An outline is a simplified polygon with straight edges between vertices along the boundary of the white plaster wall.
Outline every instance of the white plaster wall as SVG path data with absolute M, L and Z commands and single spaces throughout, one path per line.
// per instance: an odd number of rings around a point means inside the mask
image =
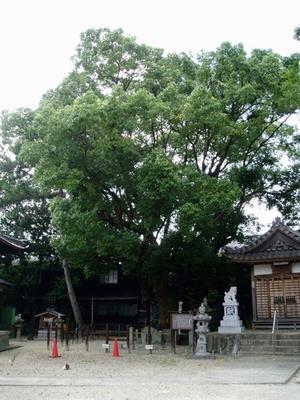
M 300 262 L 296 262 L 292 264 L 292 273 L 300 273 Z
M 257 264 L 259 265 L 254 265 L 254 276 L 263 275 L 271 275 L 272 273 L 272 268 L 271 264 Z

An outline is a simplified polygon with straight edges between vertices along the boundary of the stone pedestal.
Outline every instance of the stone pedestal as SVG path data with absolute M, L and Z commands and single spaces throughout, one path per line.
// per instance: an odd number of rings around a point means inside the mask
M 197 335 L 197 341 L 196 348 L 194 353 L 194 357 L 199 358 L 206 358 L 211 356 L 211 354 L 207 352 L 207 345 L 206 336 L 209 331 L 208 325 L 212 317 L 205 313 L 205 307 L 203 303 L 202 303 L 196 316 L 193 317 L 194 320 L 197 321 L 195 331 Z
M 237 291 L 236 287 L 231 287 L 229 292 L 225 293 L 223 305 L 224 309 L 224 316 L 222 320 L 218 329 L 218 333 L 231 334 L 239 334 L 244 331 L 244 327 L 242 326 L 242 322 L 239 318 L 238 312 L 238 308 L 239 304 L 236 299 L 236 295 Z
M 5 350 L 9 348 L 9 331 L 0 331 L 0 351 L 1 351 Z
M 15 323 L 16 333 L 16 339 L 19 340 L 21 339 L 21 333 L 23 325 L 23 323 L 21 322 L 17 323 Z

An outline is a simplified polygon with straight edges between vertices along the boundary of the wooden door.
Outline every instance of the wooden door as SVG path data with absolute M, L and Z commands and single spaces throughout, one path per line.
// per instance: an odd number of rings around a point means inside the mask
M 269 279 L 267 278 L 259 277 L 261 278 L 256 278 L 255 283 L 256 305 L 256 313 L 257 313 L 256 317 L 259 319 L 266 319 L 270 318 L 270 309 L 269 288 Z
M 273 317 L 275 310 L 276 310 L 278 318 L 293 318 L 300 317 L 300 275 L 294 275 L 285 271 L 280 271 L 280 273 L 275 274 L 270 277 L 256 277 L 255 282 L 256 303 L 257 317 L 259 319 L 269 319 Z
M 290 279 L 285 279 L 284 282 L 285 304 L 285 310 L 286 316 L 287 318 L 292 317 L 300 317 L 300 281 L 299 277 L 295 278 L 292 275 Z

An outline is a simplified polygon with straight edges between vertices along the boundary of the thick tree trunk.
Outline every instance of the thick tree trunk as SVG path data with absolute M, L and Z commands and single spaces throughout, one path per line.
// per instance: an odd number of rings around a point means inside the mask
M 83 329 L 83 322 L 81 313 L 78 304 L 73 286 L 71 279 L 70 271 L 69 266 L 66 260 L 63 260 L 62 267 L 64 272 L 65 280 L 67 288 L 70 301 L 74 315 L 75 320 L 77 325 L 79 329 L 79 334 L 82 335 Z

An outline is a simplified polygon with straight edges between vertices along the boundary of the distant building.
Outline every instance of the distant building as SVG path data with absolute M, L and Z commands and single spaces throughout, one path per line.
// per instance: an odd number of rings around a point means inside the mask
M 7 235 L 3 234 L 0 233 L 0 256 L 2 256 L 16 254 L 16 255 L 22 253 L 23 251 L 27 249 L 28 245 L 29 244 L 24 241 L 20 240 L 18 240 Z
M 0 234 L 0 261 L 5 259 L 6 256 L 11 255 L 19 255 L 25 251 L 28 247 L 28 243 L 16 239 L 4 234 Z M 0 329 L 10 329 L 14 321 L 15 315 L 15 309 L 12 307 L 3 307 L 3 290 L 14 287 L 12 284 L 0 278 Z
M 121 326 L 132 325 L 136 326 L 143 325 L 145 318 L 145 312 L 141 297 L 140 286 L 136 278 L 131 275 L 124 275 L 122 268 L 118 268 L 105 273 L 86 282 L 81 288 L 77 290 L 78 301 L 85 321 L 96 327 L 102 328 L 107 324 L 117 327 Z

